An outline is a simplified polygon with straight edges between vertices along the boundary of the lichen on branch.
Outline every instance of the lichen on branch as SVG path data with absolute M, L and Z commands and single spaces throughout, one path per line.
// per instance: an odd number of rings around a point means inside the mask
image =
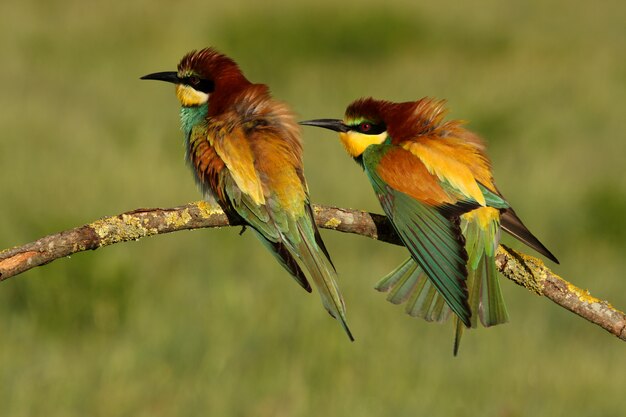
M 89 224 L 41 238 L 36 241 L 0 252 L 0 282 L 33 268 L 79 252 L 123 242 L 138 240 L 144 237 L 184 230 L 242 225 L 232 223 L 220 209 L 202 201 L 168 209 L 140 209 L 97 220 Z M 501 245 L 496 256 L 496 266 L 505 277 L 537 294 L 545 296 L 560 306 L 603 328 L 626 342 L 626 315 L 612 306 L 609 302 L 598 299 L 555 274 L 539 259 Z M 314 205 L 313 209 L 317 225 L 322 228 L 361 235 L 387 243 L 403 245 L 385 216 L 351 209 Z

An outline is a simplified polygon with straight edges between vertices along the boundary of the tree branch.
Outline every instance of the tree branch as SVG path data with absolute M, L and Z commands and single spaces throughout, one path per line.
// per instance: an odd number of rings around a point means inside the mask
M 0 252 L 0 282 L 33 268 L 82 251 L 91 250 L 121 242 L 137 240 L 143 237 L 184 230 L 230 226 L 235 226 L 219 208 L 211 207 L 202 201 L 168 209 L 139 209 L 110 217 L 106 217 L 86 225 L 44 237 L 34 242 Z M 496 256 L 496 264 L 499 271 L 507 278 L 537 294 L 545 296 L 557 304 L 599 326 L 626 342 L 626 315 L 606 301 L 599 300 L 550 271 L 541 260 L 501 245 Z M 316 223 L 322 228 L 357 234 L 392 244 L 403 245 L 385 216 L 368 213 L 363 211 L 315 205 L 314 210 Z

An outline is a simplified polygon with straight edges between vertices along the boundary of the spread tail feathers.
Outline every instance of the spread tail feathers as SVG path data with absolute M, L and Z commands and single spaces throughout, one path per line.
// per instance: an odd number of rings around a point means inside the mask
M 375 289 L 381 292 L 389 292 L 387 300 L 394 304 L 400 304 L 406 302 L 405 312 L 413 317 L 421 317 L 427 321 L 442 322 L 446 321 L 451 312 L 450 308 L 445 302 L 444 298 L 440 296 L 423 271 L 412 258 L 409 258 L 397 268 L 379 281 L 375 287 Z
M 508 322 L 508 314 L 501 291 L 495 263 L 495 250 L 498 244 L 499 231 L 498 212 L 494 209 L 483 208 L 469 213 L 461 217 L 461 227 L 465 240 L 465 245 L 468 255 L 467 267 L 468 275 L 466 280 L 469 296 L 469 304 L 472 314 L 470 319 L 471 327 L 477 327 L 479 322 L 486 327 Z M 393 271 L 379 281 L 375 288 L 379 291 L 388 293 L 387 300 L 395 304 L 406 303 L 405 311 L 412 316 L 422 318 L 428 321 L 445 322 L 450 315 L 451 310 L 427 278 L 422 270 L 413 259 L 409 258 Z M 454 320 L 455 328 L 454 355 L 458 352 L 465 325 L 458 318 Z

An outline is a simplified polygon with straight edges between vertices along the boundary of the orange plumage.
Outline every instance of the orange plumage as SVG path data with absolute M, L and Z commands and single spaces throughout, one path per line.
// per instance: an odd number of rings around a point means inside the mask
M 318 289 L 324 306 L 332 316 L 338 319 L 350 338 L 353 338 L 346 324 L 344 303 L 335 280 L 336 274 L 330 258 L 313 220 L 302 164 L 302 149 L 299 128 L 289 108 L 271 97 L 267 86 L 249 82 L 234 61 L 211 48 L 187 53 L 180 62 L 177 71 L 151 74 L 143 78 L 176 83 L 176 94 L 181 104 L 181 121 L 187 148 L 187 159 L 195 178 L 209 201 L 218 203 L 230 218 L 250 226 L 261 241 L 302 287 L 311 292 L 311 288 L 301 266 L 305 267 Z
M 445 121 L 445 102 L 426 98 L 413 102 L 398 103 L 365 98 L 357 100 L 348 106 L 343 120 L 325 119 L 306 121 L 301 124 L 323 127 L 337 131 L 346 150 L 364 169 L 384 210 L 412 257 L 383 279 L 376 288 L 389 292 L 389 300 L 395 303 L 407 302 L 407 313 L 430 320 L 444 321 L 451 311 L 467 326 L 476 326 L 478 317 L 486 327 L 507 321 L 508 317 L 497 279 L 494 261 L 501 221 L 504 229 L 551 259 L 557 260 L 528 230 L 496 188 L 484 144 L 478 136 L 466 129 L 460 121 Z M 455 353 L 463 326 L 458 325 Z

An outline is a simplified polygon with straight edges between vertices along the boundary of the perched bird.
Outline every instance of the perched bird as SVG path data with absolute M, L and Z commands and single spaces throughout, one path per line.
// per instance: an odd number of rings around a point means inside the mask
M 280 263 L 306 291 L 312 291 L 301 265 L 316 284 L 324 306 L 331 315 L 339 321 L 352 341 L 352 336 L 346 322 L 344 302 L 337 286 L 335 269 L 315 224 L 303 171 L 301 138 L 299 128 L 291 111 L 286 105 L 273 99 L 266 85 L 250 83 L 233 60 L 211 48 L 189 52 L 181 59 L 176 72 L 160 72 L 147 75 L 141 79 L 166 81 L 175 84 L 176 95 L 181 104 L 180 117 L 186 145 L 186 158 L 207 201 L 217 202 L 229 218 L 249 226 Z
M 407 302 L 406 313 L 432 321 L 446 321 L 451 309 L 457 318 L 454 353 L 457 353 L 463 327 L 477 327 L 477 315 L 485 327 L 507 322 L 508 315 L 499 285 L 494 259 L 501 228 L 555 262 L 556 258 L 525 226 L 495 186 L 484 144 L 478 136 L 463 127 L 460 121 L 445 121 L 445 102 L 426 98 L 413 102 L 397 103 L 365 98 L 349 104 L 343 120 L 323 119 L 305 121 L 300 124 L 321 127 L 337 131 L 346 150 L 364 169 L 387 216 L 412 256 L 379 282 L 376 289 L 390 292 L 388 299 L 395 304 Z

